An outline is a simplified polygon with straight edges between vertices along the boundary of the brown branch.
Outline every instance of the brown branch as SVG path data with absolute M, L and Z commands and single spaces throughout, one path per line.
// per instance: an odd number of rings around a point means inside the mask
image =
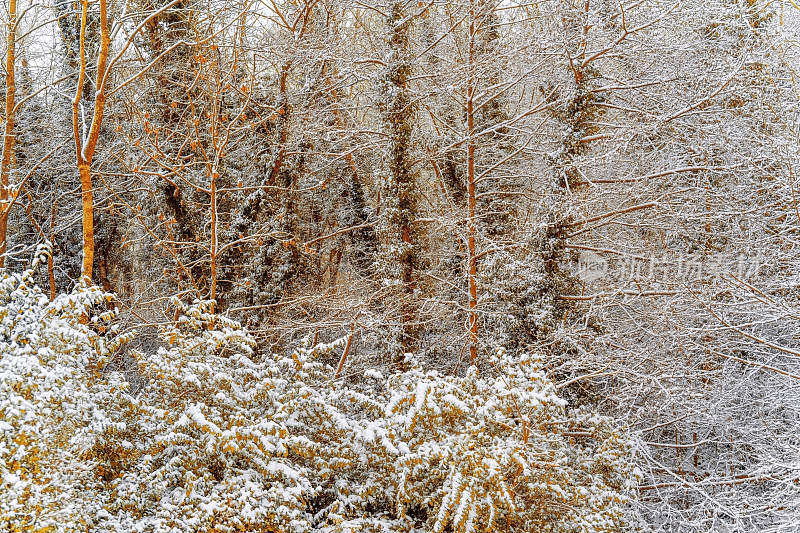
M 350 351 L 353 335 L 354 323 L 350 333 L 347 337 L 346 345 L 341 356 L 334 375 L 334 380 L 338 379 L 345 364 Z
M 603 219 L 644 209 L 658 206 L 658 202 L 650 202 L 643 204 L 641 204 L 618 210 L 606 213 L 582 220 L 571 223 L 568 225 L 571 227 L 579 226 L 598 221 Z
M 318 242 L 334 237 L 338 235 L 365 228 L 372 227 L 376 224 L 374 223 L 365 223 L 358 225 L 352 226 L 321 236 L 311 240 L 304 243 L 304 250 L 308 253 L 310 246 Z

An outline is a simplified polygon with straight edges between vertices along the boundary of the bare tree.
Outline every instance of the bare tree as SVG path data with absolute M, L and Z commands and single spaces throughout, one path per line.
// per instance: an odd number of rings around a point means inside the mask
M 16 84 L 15 79 L 16 61 L 15 48 L 17 28 L 17 0 L 10 0 L 8 6 L 8 19 L 6 33 L 5 117 L 2 157 L 0 164 L 0 268 L 4 265 L 7 246 L 7 236 L 8 218 L 11 208 L 10 199 L 11 195 L 9 179 L 13 160 L 15 139 L 14 134 L 16 95 Z

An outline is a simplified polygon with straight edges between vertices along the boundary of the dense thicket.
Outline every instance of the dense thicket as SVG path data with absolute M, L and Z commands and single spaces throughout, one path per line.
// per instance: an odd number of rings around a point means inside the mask
M 794 3 L 753 0 L 676 1 L 544 0 L 526 3 L 491 0 L 385 2 L 206 0 L 15 0 L 4 13 L 4 136 L 0 191 L 0 251 L 3 255 L 1 365 L 4 495 L 0 508 L 11 528 L 35 529 L 38 514 L 53 527 L 96 515 L 90 527 L 173 531 L 258 529 L 269 531 L 332 530 L 537 530 L 794 531 L 800 518 L 798 271 L 800 212 L 797 30 L 800 11 Z M 63 503 L 70 491 L 81 492 L 73 508 Z M 53 253 L 33 253 L 45 241 Z
M 95 315 L 92 310 L 113 296 L 83 285 L 50 301 L 33 282 L 33 269 L 0 279 L 0 346 L 1 440 L 0 445 L 0 515 L 9 531 L 378 531 L 530 531 L 617 531 L 627 523 L 626 503 L 637 478 L 628 437 L 608 419 L 584 409 L 568 410 L 544 372 L 542 358 L 498 352 L 490 359 L 495 370 L 479 374 L 474 366 L 463 377 L 449 376 L 417 366 L 386 378 L 372 369 L 358 383 L 332 386 L 326 356 L 345 343 L 314 344 L 308 338 L 288 355 L 254 355 L 255 340 L 236 322 L 210 312 L 214 304 L 202 300 L 185 307 L 175 299 L 177 320 L 161 329 L 162 347 L 153 353 L 131 352 L 145 383 L 135 392 L 113 364 L 130 335 L 121 335 L 112 310 Z

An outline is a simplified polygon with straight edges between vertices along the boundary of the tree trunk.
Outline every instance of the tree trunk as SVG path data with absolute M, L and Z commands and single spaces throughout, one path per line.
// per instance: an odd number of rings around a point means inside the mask
M 469 300 L 469 314 L 468 318 L 470 363 L 475 364 L 478 352 L 477 282 L 476 219 L 476 193 L 475 154 L 476 148 L 474 136 L 475 132 L 474 99 L 476 82 L 474 73 L 475 49 L 475 18 L 476 14 L 474 3 L 470 7 L 469 50 L 469 70 L 466 94 L 466 110 L 468 135 L 467 152 L 468 212 L 467 228 L 468 232 L 468 278 Z
M 212 305 L 212 312 L 216 309 L 217 283 L 218 242 L 217 225 L 217 184 L 218 174 L 215 167 L 212 172 L 210 187 L 210 194 L 211 238 L 209 253 L 210 255 L 210 285 L 209 298 L 215 302 Z
M 392 3 L 386 23 L 389 29 L 390 58 L 387 62 L 385 79 L 387 99 L 384 118 L 389 136 L 389 176 L 385 198 L 386 207 L 384 214 L 386 225 L 388 254 L 385 267 L 393 281 L 399 285 L 400 323 L 393 348 L 396 367 L 404 368 L 405 354 L 414 350 L 416 333 L 414 325 L 415 307 L 413 302 L 415 257 L 412 228 L 415 208 L 413 195 L 414 179 L 411 169 L 411 137 L 413 126 L 413 104 L 408 87 L 408 80 L 411 70 L 408 56 L 409 22 L 405 16 L 403 2 L 397 1 Z
M 75 143 L 77 165 L 80 177 L 82 196 L 83 248 L 82 275 L 88 283 L 92 283 L 92 275 L 94 256 L 94 210 L 91 165 L 99 136 L 106 99 L 107 63 L 110 45 L 110 34 L 108 26 L 107 0 L 99 0 L 100 16 L 101 45 L 98 53 L 96 83 L 97 91 L 95 95 L 92 121 L 85 144 L 81 134 L 80 105 L 86 73 L 86 36 L 88 0 L 82 0 L 79 52 L 80 58 L 78 77 L 75 95 L 72 103 L 73 109 L 73 132 Z
M 78 165 L 81 185 L 82 197 L 83 239 L 83 253 L 82 274 L 87 280 L 91 281 L 93 268 L 94 254 L 94 240 L 93 197 L 92 182 L 89 162 L 83 162 Z
M 16 9 L 16 0 L 9 0 L 9 16 L 7 36 L 6 72 L 5 117 L 4 140 L 3 146 L 2 161 L 0 169 L 0 268 L 4 267 L 5 255 L 7 248 L 7 225 L 11 207 L 10 203 L 9 178 L 13 159 L 14 141 L 14 124 L 15 120 L 14 113 L 16 88 L 15 83 L 15 51 L 17 14 Z

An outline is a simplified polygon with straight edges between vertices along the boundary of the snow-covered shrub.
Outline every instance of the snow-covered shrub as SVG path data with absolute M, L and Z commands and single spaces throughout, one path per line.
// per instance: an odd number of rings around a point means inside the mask
M 208 303 L 199 302 L 187 308 L 178 324 L 161 332 L 166 346 L 153 355 L 136 354 L 149 384 L 139 398 L 141 441 L 140 461 L 114 483 L 113 508 L 107 530 L 123 528 L 150 531 L 395 531 L 494 531 L 619 531 L 624 521 L 626 499 L 635 479 L 629 459 L 629 444 L 608 419 L 585 413 L 569 413 L 536 358 L 498 353 L 492 371 L 480 376 L 474 368 L 464 377 L 446 376 L 417 368 L 385 378 L 372 371 L 359 382 L 344 385 L 331 380 L 334 370 L 323 362 L 331 351 L 342 348 L 342 341 L 313 346 L 308 341 L 288 355 L 253 358 L 253 341 L 237 323 L 210 313 Z
M 147 384 L 138 399 L 141 456 L 136 465 L 114 482 L 114 505 L 108 526 L 109 531 L 122 527 L 150 531 L 305 531 L 309 529 L 305 513 L 305 501 L 314 492 L 306 469 L 288 456 L 305 445 L 287 430 L 270 368 L 251 359 L 253 342 L 239 324 L 210 312 L 210 302 L 197 302 L 183 310 L 183 314 L 176 324 L 161 331 L 165 346 L 153 354 L 134 353 Z
M 353 400 L 379 419 L 383 406 L 349 389 L 337 392 L 328 384 L 331 369 L 315 359 L 340 346 L 341 342 L 312 346 L 306 343 L 287 356 L 271 356 L 254 361 L 252 339 L 238 323 L 210 313 L 210 302 L 197 302 L 185 308 L 177 324 L 161 331 L 165 346 L 153 354 L 134 353 L 148 383 L 138 399 L 138 426 L 141 433 L 139 462 L 113 483 L 113 506 L 106 518 L 105 530 L 186 531 L 239 531 L 304 532 L 330 520 L 342 521 L 340 514 L 352 514 L 350 487 L 359 486 L 358 503 L 369 502 L 372 494 L 382 494 L 386 479 L 380 475 L 381 467 L 391 463 L 385 450 L 393 448 L 387 437 L 377 442 L 367 436 L 368 425 L 338 409 L 336 403 L 351 405 Z
M 47 251 L 39 250 L 31 268 L 20 273 L 0 272 L 0 522 L 13 531 L 85 530 L 104 503 L 102 476 L 97 473 L 110 463 L 94 452 L 105 450 L 118 460 L 126 452 L 103 442 L 126 428 L 112 421 L 110 413 L 123 409 L 125 384 L 117 374 L 105 372 L 103 367 L 125 340 L 110 323 L 115 313 L 107 312 L 92 316 L 92 309 L 104 304 L 111 296 L 94 287 L 79 286 L 70 294 L 60 295 L 51 303 L 33 281 L 35 270 Z
M 555 386 L 544 374 L 541 361 L 527 355 L 512 358 L 500 350 L 494 362 L 495 371 L 481 376 L 473 366 L 463 378 L 418 370 L 390 378 L 391 399 L 386 407 L 387 425 L 391 427 L 400 453 L 392 481 L 396 485 L 398 512 L 425 518 L 421 526 L 434 532 L 621 531 L 625 522 L 625 503 L 637 477 L 630 463 L 630 444 L 606 417 L 566 411 L 565 402 L 557 396 Z
M 536 357 L 498 352 L 485 370 L 470 369 L 464 376 L 449 376 L 415 367 L 385 378 L 373 369 L 359 380 L 335 381 L 329 362 L 344 341 L 313 345 L 309 340 L 287 355 L 255 356 L 254 341 L 239 323 L 213 313 L 210 301 L 182 307 L 179 320 L 161 330 L 162 347 L 154 353 L 132 352 L 146 385 L 133 397 L 117 376 L 102 369 L 105 361 L 121 344 L 105 313 L 91 319 L 91 308 L 108 297 L 96 288 L 82 288 L 51 303 L 32 285 L 31 272 L 5 276 L 0 284 L 0 388 L 2 494 L 0 518 L 18 530 L 184 532 L 440 532 L 457 533 L 498 531 L 603 532 L 625 529 L 626 502 L 636 480 L 629 441 L 606 417 L 569 410 Z

